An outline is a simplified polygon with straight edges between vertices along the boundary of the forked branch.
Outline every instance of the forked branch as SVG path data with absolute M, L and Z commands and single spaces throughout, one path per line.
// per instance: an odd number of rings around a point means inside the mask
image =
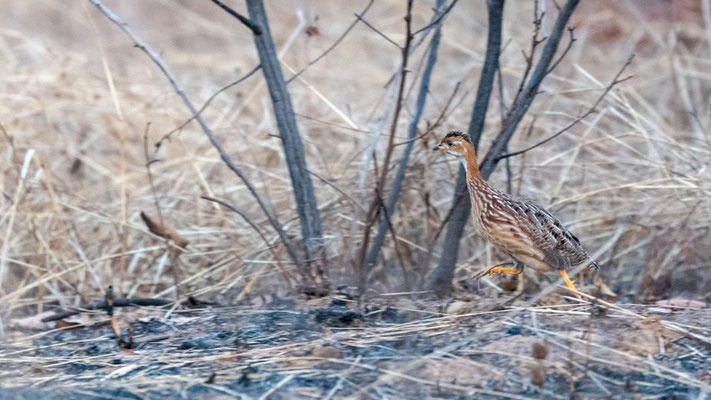
M 608 86 L 606 86 L 603 92 L 592 106 L 584 113 L 554 134 L 523 150 L 505 154 L 498 157 L 498 160 L 505 159 L 523 154 L 540 146 L 552 140 L 566 132 L 590 115 L 596 112 L 598 106 L 610 91 L 618 84 L 632 78 L 632 76 L 628 76 L 624 78 L 619 78 L 622 74 L 631 63 L 635 55 L 632 54 L 625 63 L 612 80 Z
M 452 287 L 451 283 L 457 258 L 460 239 L 469 216 L 471 207 L 466 185 L 465 170 L 460 166 L 452 206 L 447 214 L 447 216 L 438 229 L 430 248 L 432 248 L 447 223 L 448 227 L 439 264 L 433 273 L 431 284 L 438 296 L 445 296 L 451 291 Z M 480 77 L 475 103 L 473 107 L 468 132 L 476 149 L 477 148 L 485 125 L 485 119 L 496 74 L 499 65 L 503 20 L 504 0 L 493 0 L 487 2 L 489 23 L 486 54 Z M 428 251 L 426 262 L 428 264 L 432 251 Z
M 530 54 L 524 54 L 527 63 L 524 75 L 511 108 L 503 123 L 502 130 L 493 141 L 489 150 L 481 162 L 480 169 L 482 176 L 485 180 L 491 175 L 500 159 L 499 157 L 505 150 L 518 125 L 525 115 L 537 94 L 542 81 L 552 71 L 551 66 L 567 24 L 573 12 L 580 0 L 568 0 L 560 10 L 551 34 L 544 42 L 539 37 L 541 20 L 536 7 L 534 13 L 534 27 L 532 38 Z M 451 283 L 460 243 L 464 228 L 470 214 L 470 206 L 465 184 L 464 171 L 460 169 L 451 216 L 444 242 L 443 256 L 438 267 L 434 272 L 433 287 L 437 294 L 442 296 L 448 294 L 451 290 Z M 546 43 L 529 79 L 526 79 L 533 65 L 533 58 L 536 47 L 541 43 Z M 492 20 L 490 11 L 490 18 L 489 43 L 491 43 L 491 35 L 496 33 L 491 31 L 491 25 L 497 21 Z M 471 136 L 475 144 L 479 139 L 475 130 Z M 475 118 L 480 115 L 473 113 L 472 122 L 470 126 L 470 131 L 475 122 Z M 481 100 L 485 100 L 488 108 L 488 95 Z M 482 71 L 482 81 L 488 84 L 484 79 L 484 71 Z M 477 105 L 481 93 L 477 93 Z M 495 69 L 491 76 L 492 81 L 495 74 Z M 496 3 L 492 1 L 490 7 Z M 487 60 L 489 50 L 487 46 Z
M 99 0 L 89 0 L 97 9 L 116 25 L 127 35 L 133 40 L 135 46 L 147 54 L 149 58 L 153 61 L 167 79 L 176 93 L 182 100 L 189 111 L 195 118 L 204 133 L 218 152 L 221 158 L 230 170 L 234 172 L 245 185 L 250 193 L 255 199 L 270 223 L 277 233 L 285 247 L 290 257 L 297 265 L 301 265 L 299 259 L 291 243 L 278 220 L 270 211 L 252 184 L 237 166 L 232 161 L 228 154 L 224 150 L 218 141 L 211 129 L 203 119 L 198 111 L 189 99 L 168 68 L 156 51 L 154 50 L 122 20 Z

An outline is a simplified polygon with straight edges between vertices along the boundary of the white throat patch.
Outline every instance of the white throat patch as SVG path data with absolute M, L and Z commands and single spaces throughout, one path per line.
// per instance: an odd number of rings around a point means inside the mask
M 459 159 L 465 170 L 466 172 L 467 168 L 467 161 L 465 157 L 459 157 Z

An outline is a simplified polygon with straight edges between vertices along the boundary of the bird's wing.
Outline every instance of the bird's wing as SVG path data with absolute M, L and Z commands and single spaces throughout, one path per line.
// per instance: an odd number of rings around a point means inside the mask
M 545 209 L 529 199 L 521 198 L 520 203 L 524 209 L 523 211 L 528 222 L 529 229 L 529 233 L 534 244 L 543 254 L 545 262 L 555 269 L 566 269 L 572 266 L 578 265 L 589 259 L 589 256 L 582 246 L 578 238 L 565 228 L 561 222 L 549 212 Z

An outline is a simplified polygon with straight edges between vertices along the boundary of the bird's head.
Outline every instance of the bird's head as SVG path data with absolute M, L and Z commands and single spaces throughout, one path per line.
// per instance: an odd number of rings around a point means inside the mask
M 433 151 L 445 151 L 450 154 L 465 159 L 471 156 L 476 156 L 475 151 L 469 135 L 461 132 L 452 131 L 443 138 L 438 145 L 434 147 Z

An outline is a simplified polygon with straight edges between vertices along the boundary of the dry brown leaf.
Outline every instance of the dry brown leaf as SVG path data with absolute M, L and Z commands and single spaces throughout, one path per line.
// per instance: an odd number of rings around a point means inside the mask
M 81 318 L 65 318 L 65 319 L 54 321 L 55 325 L 55 328 L 60 328 L 71 329 L 71 330 L 85 327 L 85 325 L 80 322 Z
M 182 238 L 174 229 L 162 223 L 156 219 L 150 216 L 143 212 L 141 212 L 140 215 L 150 232 L 156 235 L 172 241 L 178 246 L 184 248 L 190 243 L 186 239 Z
M 320 35 L 320 31 L 318 27 L 314 26 L 308 26 L 305 31 L 306 34 L 310 37 L 314 36 L 318 36 Z

